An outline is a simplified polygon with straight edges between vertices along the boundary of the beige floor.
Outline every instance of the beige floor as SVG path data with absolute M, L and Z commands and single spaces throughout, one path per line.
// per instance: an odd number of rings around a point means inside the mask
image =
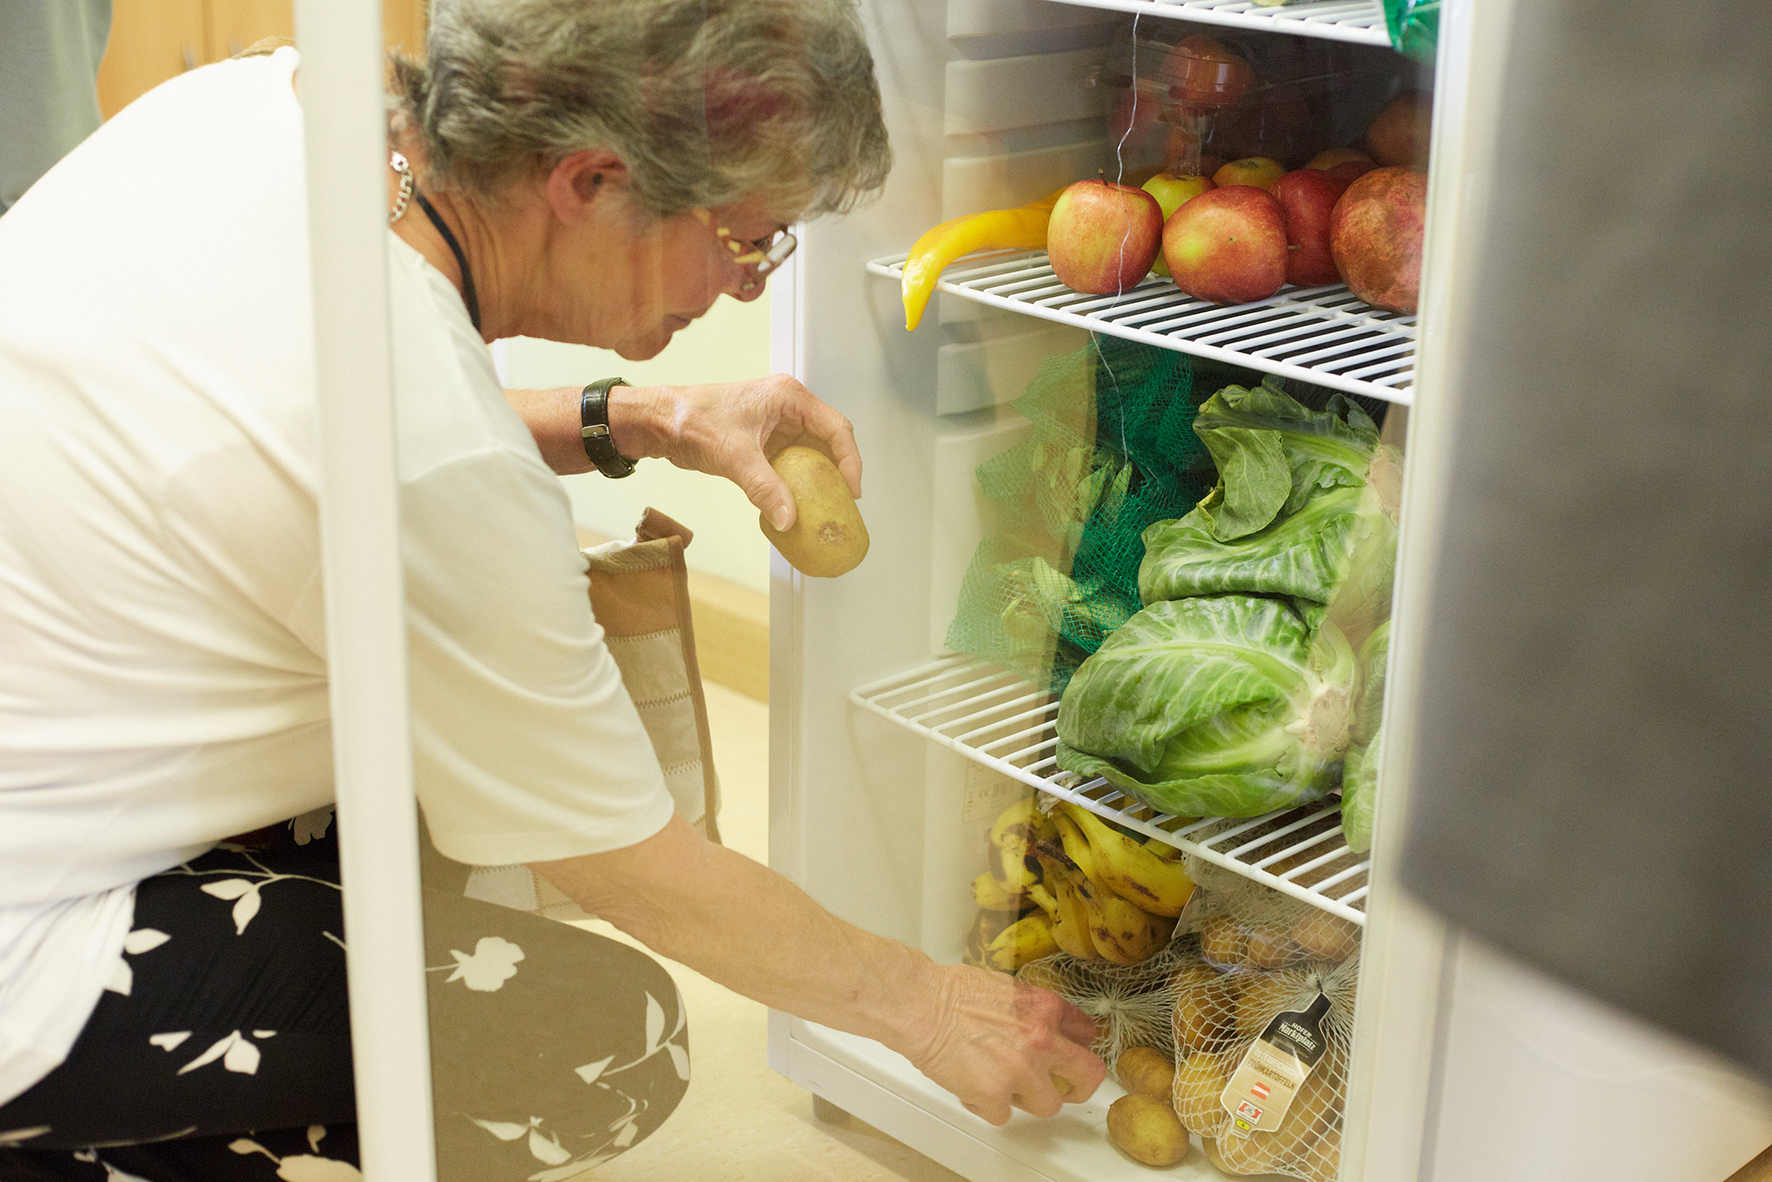
M 815 1119 L 811 1094 L 770 1070 L 766 1063 L 766 1010 L 681 966 L 669 965 L 688 1006 L 693 1070 L 686 1100 L 656 1134 L 595 1172 L 605 1182 L 754 1182 L 963 1182 L 961 1177 L 853 1118 L 835 1126 Z M 767 707 L 711 682 L 707 689 L 716 763 L 725 797 L 719 822 L 727 845 L 764 861 L 767 849 Z M 604 925 L 597 930 L 620 936 Z

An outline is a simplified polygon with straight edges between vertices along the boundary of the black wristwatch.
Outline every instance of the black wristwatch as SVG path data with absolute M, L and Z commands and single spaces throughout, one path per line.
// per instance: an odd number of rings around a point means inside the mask
M 608 378 L 593 382 L 584 387 L 581 399 L 581 437 L 585 452 L 600 473 L 609 478 L 625 478 L 635 471 L 635 462 L 621 455 L 614 445 L 610 432 L 608 413 L 608 392 L 615 386 L 628 386 L 627 382 L 620 378 Z

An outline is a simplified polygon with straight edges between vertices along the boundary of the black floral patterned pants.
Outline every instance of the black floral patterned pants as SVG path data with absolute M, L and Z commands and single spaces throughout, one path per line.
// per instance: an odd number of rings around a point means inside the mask
M 65 1063 L 0 1110 L 0 1182 L 350 1182 L 358 1177 L 337 851 L 326 817 L 309 814 L 262 849 L 229 844 L 139 884 L 133 927 L 113 979 Z M 450 864 L 428 861 L 425 920 L 439 1178 L 446 1182 L 567 1182 L 643 1139 L 677 1106 L 688 1084 L 687 1030 L 680 997 L 664 968 L 626 945 L 556 922 L 465 898 L 447 882 Z

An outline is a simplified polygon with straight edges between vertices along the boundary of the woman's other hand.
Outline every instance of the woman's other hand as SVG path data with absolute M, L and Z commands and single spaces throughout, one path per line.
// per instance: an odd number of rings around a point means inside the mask
M 862 464 L 850 421 L 787 374 L 776 374 L 746 382 L 676 387 L 616 387 L 610 392 L 609 409 L 613 441 L 624 456 L 661 456 L 679 467 L 731 479 L 777 529 L 789 529 L 797 516 L 792 496 L 768 459 L 794 442 L 818 446 L 832 457 L 854 496 L 860 497 Z
M 1005 1124 L 1015 1107 L 1044 1118 L 1057 1114 L 1063 1104 L 1087 1101 L 1105 1077 L 1105 1062 L 1087 1049 L 1096 1034 L 1093 1020 L 1080 1009 L 1051 992 L 1020 982 L 1008 975 L 962 965 L 937 965 L 939 1005 L 929 1014 L 929 1025 L 922 1048 L 906 1056 L 927 1076 L 956 1095 L 967 1109 L 993 1125 Z

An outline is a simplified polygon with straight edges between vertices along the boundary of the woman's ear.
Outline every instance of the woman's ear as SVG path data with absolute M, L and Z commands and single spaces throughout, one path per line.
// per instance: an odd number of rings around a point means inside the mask
M 593 148 L 573 153 L 561 159 L 548 174 L 545 187 L 548 202 L 555 216 L 566 224 L 577 224 L 589 217 L 594 205 L 616 191 L 627 187 L 630 179 L 625 165 L 619 156 L 607 149 Z

